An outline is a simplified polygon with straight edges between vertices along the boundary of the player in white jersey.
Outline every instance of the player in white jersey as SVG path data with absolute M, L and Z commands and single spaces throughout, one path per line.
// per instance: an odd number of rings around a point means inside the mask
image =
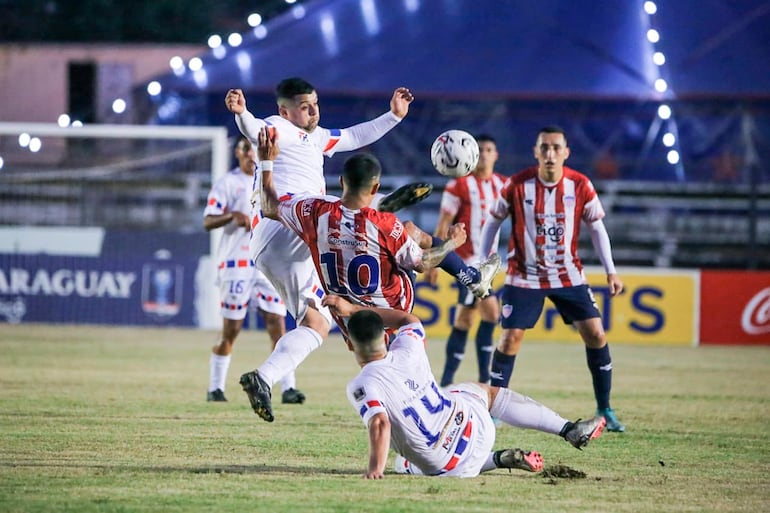
M 604 417 L 598 416 L 586 421 L 570 422 L 542 404 L 506 388 L 493 387 L 482 383 L 462 383 L 442 391 L 436 384 L 425 348 L 426 344 L 424 327 L 416 316 L 399 310 L 353 305 L 339 296 L 328 295 L 323 302 L 341 316 L 349 318 L 348 327 L 354 353 L 362 371 L 347 386 L 348 399 L 361 418 L 369 433 L 369 463 L 364 478 L 379 479 L 383 477 L 390 447 L 397 452 L 396 471 L 435 476 L 476 477 L 479 473 L 498 468 L 516 468 L 532 471 L 543 470 L 543 460 L 539 453 L 517 449 L 492 451 L 496 430 L 490 414 L 511 425 L 559 435 L 576 447 L 581 448 L 600 435 L 605 425 Z M 398 329 L 396 336 L 388 345 L 386 326 Z
M 249 307 L 256 308 L 264 319 L 265 325 L 274 347 L 279 338 L 285 333 L 285 323 L 286 309 L 281 298 L 264 275 L 256 269 L 249 254 L 251 197 L 256 163 L 255 152 L 249 140 L 242 136 L 236 140 L 234 153 L 239 165 L 212 184 L 204 214 L 204 226 L 207 231 L 222 228 L 223 232 L 219 245 L 217 259 L 217 280 L 220 292 L 220 311 L 223 318 L 223 326 L 219 343 L 213 347 L 210 359 L 210 374 L 207 401 L 226 401 L 224 390 L 234 344 L 240 332 Z M 282 403 L 302 403 L 306 397 L 297 388 L 293 370 L 281 379 Z
M 496 239 L 502 221 L 509 216 L 511 220 L 507 274 L 502 295 L 502 335 L 492 363 L 492 385 L 508 386 L 525 330 L 533 327 L 541 314 L 546 296 L 552 301 L 565 321 L 575 326 L 585 344 L 587 364 L 592 376 L 598 414 L 604 415 L 609 431 L 625 431 L 610 404 L 612 363 L 601 316 L 586 280 L 577 250 L 581 221 L 589 228 L 593 245 L 606 272 L 609 296 L 616 296 L 622 292 L 623 284 L 615 271 L 609 237 L 602 221 L 605 213 L 593 185 L 586 176 L 564 165 L 569 153 L 566 136 L 561 128 L 553 126 L 540 129 L 534 151 L 538 164 L 511 177 L 507 182 L 485 225 L 482 237 L 482 251 L 486 254 L 497 250 Z
M 247 109 L 243 92 L 238 89 L 229 90 L 225 98 L 225 106 L 233 113 L 239 129 L 255 145 L 261 128 L 268 127 L 272 134 L 279 133 L 283 149 L 274 163 L 274 182 L 278 195 L 321 194 L 325 192 L 323 160 L 339 151 L 350 151 L 373 143 L 394 127 L 407 115 L 413 96 L 407 88 L 397 87 L 390 100 L 390 109 L 377 118 L 344 129 L 329 129 L 319 126 L 320 114 L 317 93 L 312 85 L 300 78 L 290 78 L 280 82 L 276 88 L 278 114 L 257 120 Z M 254 216 L 251 255 L 256 265 L 276 288 L 297 323 L 297 328 L 286 333 L 266 361 L 255 370 L 241 376 L 241 384 L 248 395 L 255 413 L 267 421 L 272 421 L 271 386 L 284 375 L 295 368 L 314 350 L 319 347 L 328 335 L 332 320 L 330 312 L 319 304 L 324 293 L 320 280 L 315 271 L 308 247 L 297 235 L 277 221 Z
M 421 272 L 438 265 L 452 272 L 446 261 L 455 259 L 463 265 L 455 275 L 480 297 L 488 294 L 491 281 L 499 268 L 499 257 L 480 264 L 478 268 L 466 265 L 452 251 L 467 240 L 463 224 L 448 228 L 448 240 L 436 240 L 410 222 L 402 223 L 393 213 L 376 211 L 370 206 L 379 189 L 382 166 L 374 156 L 359 152 L 345 160 L 341 177 L 342 197 L 307 195 L 298 195 L 280 200 L 273 185 L 273 172 L 265 170 L 278 155 L 278 135 L 271 136 L 266 128 L 259 134 L 259 150 L 262 191 L 261 199 L 263 215 L 268 218 L 280 220 L 307 244 L 325 292 L 341 295 L 356 303 L 411 311 L 414 301 L 411 271 Z M 347 339 L 345 320 L 335 317 L 335 321 Z
M 434 234 L 440 238 L 446 237 L 446 231 L 451 224 L 464 223 L 468 234 L 467 241 L 456 250 L 467 264 L 483 260 L 487 257 L 480 250 L 482 229 L 489 211 L 497 200 L 506 178 L 495 172 L 494 168 L 499 156 L 495 139 L 486 133 L 475 136 L 479 146 L 479 159 L 477 167 L 470 175 L 448 181 L 441 198 L 440 214 Z M 445 387 L 453 382 L 455 373 L 464 357 L 468 335 L 476 313 L 480 314 L 481 319 L 476 331 L 475 344 L 478 366 L 478 382 L 488 383 L 490 379 L 490 365 L 494 347 L 493 332 L 499 321 L 500 310 L 498 297 L 493 294 L 481 299 L 472 294 L 464 284 L 457 282 L 458 296 L 453 324 L 446 346 L 446 359 L 439 386 Z M 427 280 L 434 285 L 437 279 L 435 269 L 427 272 Z

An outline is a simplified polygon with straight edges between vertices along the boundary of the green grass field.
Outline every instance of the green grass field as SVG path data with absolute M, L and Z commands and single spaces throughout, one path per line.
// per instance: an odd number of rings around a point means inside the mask
M 345 385 L 358 369 L 340 339 L 334 335 L 299 368 L 298 383 L 309 399 L 303 406 L 275 404 L 276 421 L 268 425 L 253 414 L 237 382 L 239 374 L 260 364 L 269 352 L 265 332 L 244 332 L 237 342 L 226 390 L 230 403 L 205 403 L 210 347 L 217 336 L 215 332 L 177 329 L 128 329 L 26 325 L 0 325 L 0 512 L 127 512 L 131 511 L 200 512 L 300 511 L 317 512 L 486 512 L 494 511 L 597 512 L 770 511 L 770 348 L 701 347 L 689 348 L 613 346 L 614 374 L 613 405 L 628 428 L 626 434 L 607 433 L 580 452 L 556 436 L 504 426 L 498 430 L 497 448 L 520 446 L 541 451 L 548 466 L 562 464 L 587 473 L 584 479 L 549 478 L 538 474 L 500 470 L 467 480 L 388 475 L 382 482 L 361 479 L 368 458 L 365 428 L 345 398 Z M 576 341 L 552 345 L 525 340 L 511 387 L 546 404 L 570 419 L 592 415 L 594 406 L 582 345 Z M 460 380 L 474 380 L 476 358 L 471 349 L 459 373 Z M 443 364 L 444 341 L 434 341 L 428 346 L 435 371 Z

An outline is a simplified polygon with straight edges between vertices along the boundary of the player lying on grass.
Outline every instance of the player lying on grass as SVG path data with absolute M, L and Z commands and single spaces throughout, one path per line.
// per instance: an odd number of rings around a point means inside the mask
M 496 430 L 492 415 L 508 425 L 557 434 L 579 449 L 601 435 L 606 423 L 601 415 L 585 421 L 571 422 L 534 400 L 509 389 L 493 387 L 483 383 L 461 383 L 442 390 L 437 386 L 425 349 L 425 329 L 417 317 L 405 311 L 355 305 L 338 296 L 327 295 L 322 302 L 339 316 L 346 318 L 349 336 L 356 359 L 363 370 L 347 386 L 347 396 L 367 427 L 369 436 L 369 465 L 364 477 L 368 479 L 382 479 L 390 447 L 402 456 L 396 459 L 396 472 L 439 476 L 472 477 L 496 468 L 516 468 L 535 472 L 543 469 L 543 460 L 540 453 L 518 449 L 493 450 Z M 389 346 L 385 326 L 399 329 Z

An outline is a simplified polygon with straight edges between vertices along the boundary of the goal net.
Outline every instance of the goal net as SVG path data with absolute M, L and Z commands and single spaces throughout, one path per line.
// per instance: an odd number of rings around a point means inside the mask
M 228 171 L 231 155 L 225 127 L 94 125 L 71 127 L 37 123 L 0 123 L 0 322 L 59 322 L 140 325 L 166 324 L 212 327 L 218 319 L 213 265 L 209 260 L 218 241 L 218 232 L 206 233 L 202 226 L 202 213 L 211 182 Z

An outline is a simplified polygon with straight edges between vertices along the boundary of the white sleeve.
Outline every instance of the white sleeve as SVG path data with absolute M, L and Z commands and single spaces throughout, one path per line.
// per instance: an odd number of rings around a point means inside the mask
M 485 220 L 484 225 L 482 229 L 480 249 L 482 257 L 485 257 L 497 251 L 497 248 L 492 248 L 497 238 L 500 227 L 503 223 L 503 219 L 500 219 L 492 215 L 488 215 Z
M 398 117 L 390 111 L 389 111 L 376 118 L 341 130 L 340 140 L 338 144 L 334 147 L 334 151 L 352 151 L 368 145 L 378 140 L 399 123 L 403 119 Z
M 600 219 L 589 224 L 590 232 L 593 246 L 597 253 L 607 275 L 616 274 L 616 271 L 612 257 L 610 240 L 607 232 L 602 220 Z
M 267 125 L 263 120 L 256 118 L 246 109 L 242 114 L 235 114 L 235 121 L 241 133 L 253 142 L 257 142 L 260 129 Z

